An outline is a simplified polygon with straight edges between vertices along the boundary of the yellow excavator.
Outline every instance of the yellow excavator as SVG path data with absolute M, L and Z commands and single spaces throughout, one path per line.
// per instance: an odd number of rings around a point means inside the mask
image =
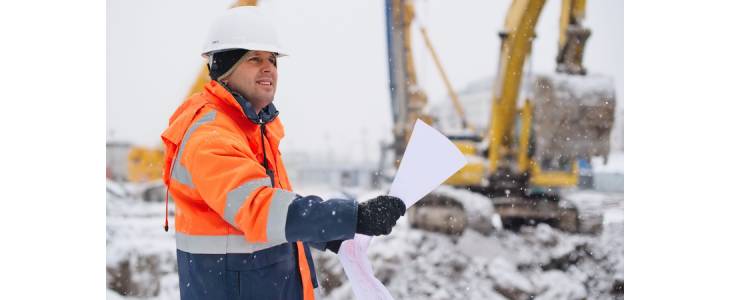
M 534 29 L 545 2 L 544 0 L 513 0 L 506 17 L 504 28 L 498 35 L 501 40 L 498 70 L 493 86 L 488 129 L 485 135 L 475 132 L 470 125 L 423 29 L 424 39 L 446 84 L 463 128 L 474 133 L 470 135 L 448 136 L 468 158 L 468 164 L 444 183 L 448 185 L 467 189 L 489 196 L 504 226 L 516 228 L 522 225 L 544 222 L 566 231 L 575 232 L 581 229 L 578 212 L 575 206 L 559 198 L 559 188 L 577 186 L 579 177 L 578 160 L 599 156 L 607 157 L 615 106 L 615 95 L 610 79 L 603 77 L 589 77 L 582 63 L 583 52 L 590 31 L 582 26 L 586 5 L 586 0 L 563 0 L 560 22 L 560 33 L 556 75 L 543 75 L 527 78 L 531 81 L 528 93 L 520 94 L 525 64 L 532 50 L 532 42 L 535 37 Z M 425 114 L 426 98 L 416 80 L 410 43 L 410 25 L 414 17 L 413 3 L 409 0 L 386 0 L 386 14 L 392 111 L 394 124 L 395 167 L 403 152 L 415 120 L 420 118 L 427 122 L 433 118 Z M 460 199 L 432 192 L 409 211 L 409 221 L 414 227 L 449 233 L 461 233 L 468 225 L 464 206 Z

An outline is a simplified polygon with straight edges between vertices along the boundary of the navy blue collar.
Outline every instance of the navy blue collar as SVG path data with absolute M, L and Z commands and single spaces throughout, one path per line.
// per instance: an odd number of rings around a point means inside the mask
M 232 90 L 225 84 L 217 82 L 222 86 L 229 92 L 233 95 L 234 99 L 238 102 L 247 118 L 252 122 L 256 124 L 264 124 L 268 123 L 272 121 L 280 114 L 272 102 L 260 110 L 261 111 L 256 115 L 255 109 L 251 103 L 247 100 L 240 94 Z

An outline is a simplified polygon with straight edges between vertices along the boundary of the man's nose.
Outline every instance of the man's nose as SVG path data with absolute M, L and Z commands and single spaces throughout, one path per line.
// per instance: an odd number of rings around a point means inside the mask
M 262 72 L 266 73 L 270 73 L 274 71 L 276 68 L 276 66 L 272 63 L 268 61 L 264 64 L 264 67 L 262 68 Z

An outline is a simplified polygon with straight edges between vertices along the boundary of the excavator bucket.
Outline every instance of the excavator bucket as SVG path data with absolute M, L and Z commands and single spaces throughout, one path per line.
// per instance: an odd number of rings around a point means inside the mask
M 533 125 L 536 151 L 533 160 L 545 167 L 556 164 L 558 160 L 567 161 L 572 161 L 577 158 L 587 159 L 596 156 L 608 157 L 610 149 L 610 132 L 613 127 L 616 102 L 614 87 L 611 78 L 598 75 L 581 76 L 571 75 L 555 74 L 536 76 L 533 87 L 533 94 L 534 112 Z

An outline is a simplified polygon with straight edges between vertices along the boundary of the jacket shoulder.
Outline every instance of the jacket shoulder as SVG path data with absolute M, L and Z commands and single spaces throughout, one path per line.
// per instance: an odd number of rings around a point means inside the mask
M 191 153 L 200 148 L 212 148 L 225 154 L 232 152 L 248 155 L 253 155 L 251 150 L 245 133 L 230 116 L 212 106 L 203 107 L 190 126 L 186 135 L 188 142 L 186 147 L 191 149 Z

